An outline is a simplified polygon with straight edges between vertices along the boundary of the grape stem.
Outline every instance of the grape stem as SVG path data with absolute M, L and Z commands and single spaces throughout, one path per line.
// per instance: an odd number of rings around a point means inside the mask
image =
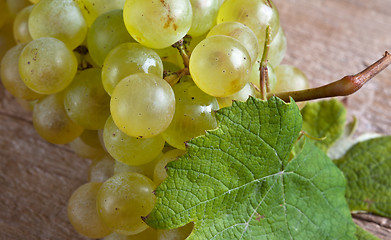
M 185 67 L 187 68 L 182 69 L 177 72 L 175 72 L 171 75 L 164 77 L 164 81 L 165 80 L 172 86 L 174 86 L 182 77 L 190 74 L 189 72 L 189 68 Z
M 268 53 L 270 48 L 271 36 L 271 30 L 270 26 L 267 26 L 266 31 L 264 50 L 261 61 L 259 71 L 260 69 L 260 90 L 261 98 L 262 100 L 266 100 L 267 94 L 267 92 L 270 92 L 269 82 L 268 67 L 267 68 L 268 60 Z
M 182 58 L 185 68 L 189 68 L 190 53 L 187 50 L 185 45 L 185 41 L 187 41 L 187 39 L 182 39 L 172 45 L 172 47 L 177 48 Z
M 287 102 L 292 98 L 297 102 L 304 101 L 312 100 L 331 97 L 342 96 L 346 96 L 352 94 L 357 91 L 366 83 L 375 76 L 386 68 L 391 64 L 391 55 L 387 50 L 383 57 L 359 73 L 354 75 L 350 75 L 346 76 L 341 79 L 326 85 L 319 87 L 307 89 L 305 90 L 276 93 L 268 93 L 267 98 L 275 96 Z

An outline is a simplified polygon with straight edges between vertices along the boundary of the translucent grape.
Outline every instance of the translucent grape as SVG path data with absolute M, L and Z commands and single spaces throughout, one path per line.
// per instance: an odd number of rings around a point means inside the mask
M 30 100 L 37 99 L 43 97 L 43 95 L 37 93 L 28 88 L 22 80 L 20 76 L 18 67 L 19 57 L 25 45 L 26 44 L 21 44 L 13 47 L 5 54 L 1 62 L 1 69 L 0 67 L 1 75 L 1 80 L 5 88 L 15 97 Z
M 37 4 L 35 5 L 30 15 L 28 23 L 30 33 L 33 39 L 36 39 L 44 37 L 54 37 L 64 42 L 70 49 L 74 49 L 84 41 L 87 33 L 87 25 L 79 8 L 73 0 L 42 0 Z
M 110 154 L 114 158 L 118 161 L 122 162 L 126 164 L 136 166 L 140 165 L 145 164 L 155 159 L 161 152 L 164 146 L 165 142 L 163 138 L 159 135 L 149 138 L 137 138 L 129 136 L 122 132 L 118 128 L 113 121 L 111 117 L 109 117 L 105 125 L 103 135 L 105 145 L 107 150 Z
M 74 0 L 78 5 L 79 6 L 86 21 L 89 28 L 91 26 L 97 17 L 109 11 L 117 9 L 123 9 L 124 3 L 125 5 L 125 0 Z
M 10 15 L 14 18 L 21 10 L 25 8 L 31 4 L 28 0 L 6 0 L 8 8 Z
M 218 97 L 225 97 L 233 94 L 243 88 L 250 76 L 251 62 L 249 54 L 245 47 L 237 40 L 231 37 L 220 35 L 215 35 L 207 38 L 198 44 L 192 53 L 190 60 L 190 72 L 194 81 L 200 89 L 210 95 Z
M 100 238 L 104 237 L 108 235 L 112 232 L 100 219 L 97 212 L 96 203 L 97 195 L 102 183 L 94 182 L 89 182 L 79 187 L 72 195 L 68 202 L 68 218 L 75 230 L 81 234 L 90 238 Z
M 184 240 L 189 236 L 192 231 L 194 227 L 194 226 L 193 222 L 179 228 L 168 230 L 158 230 L 158 240 Z
M 107 56 L 104 62 L 102 70 L 102 77 L 103 85 L 106 91 L 111 95 L 116 85 L 124 78 L 132 74 L 139 73 L 150 73 L 154 74 L 159 77 L 163 78 L 163 65 L 161 60 L 158 54 L 152 50 L 145 47 L 140 44 L 136 43 L 123 43 L 112 50 Z
M 164 80 L 153 74 L 138 73 L 128 76 L 119 82 L 113 92 L 110 105 L 113 120 L 120 130 L 130 136 L 137 137 L 152 137 L 158 135 L 168 127 L 173 117 L 175 110 L 175 97 L 171 86 Z
M 88 32 L 87 39 L 87 43 L 90 55 L 97 64 L 101 66 L 110 50 L 122 43 L 129 42 L 134 42 L 133 38 L 130 35 L 127 31 L 124 24 L 123 20 L 122 9 L 117 9 L 105 13 L 99 16 L 94 22 L 91 26 Z
M 185 142 L 193 138 L 204 134 L 206 130 L 216 129 L 217 125 L 214 112 L 218 110 L 219 106 L 216 98 L 209 95 L 200 90 L 192 81 L 183 81 L 183 78 L 181 82 L 173 86 L 175 97 L 175 113 L 170 125 L 162 134 L 163 138 L 172 146 L 179 149 L 185 150 Z
M 114 174 L 117 174 L 123 172 L 134 172 L 139 173 L 151 179 L 153 178 L 153 173 L 156 165 L 158 161 L 163 154 L 164 153 L 160 153 L 158 157 L 157 157 L 153 160 L 145 164 L 137 166 L 133 166 L 117 161 L 115 163 L 114 170 Z
M 192 21 L 192 8 L 189 0 L 174 0 L 156 1 L 134 0 L 126 0 L 124 7 L 124 20 L 126 28 L 135 40 L 144 45 L 151 48 L 164 48 L 170 46 L 185 36 L 191 27 Z
M 247 50 L 251 58 L 251 62 L 253 65 L 258 57 L 258 40 L 253 31 L 248 27 L 241 23 L 237 22 L 222 22 L 212 28 L 209 32 L 207 36 L 208 37 L 216 35 L 224 35 L 232 37 L 240 41 Z
M 279 30 L 276 36 L 272 42 L 271 42 L 268 55 L 268 60 L 270 64 L 274 67 L 278 66 L 281 62 L 285 55 L 286 50 L 287 46 L 287 41 L 283 30 L 281 26 L 280 26 Z
M 77 69 L 77 61 L 75 55 L 68 49 L 64 43 L 57 39 L 53 38 L 41 38 L 32 41 L 27 44 L 20 55 L 19 62 L 19 71 L 23 81 L 29 88 L 36 92 L 43 94 L 53 94 L 61 91 L 67 87 L 75 76 Z
M 137 234 L 148 228 L 145 222 L 142 221 L 141 217 L 147 215 L 152 209 L 155 203 L 156 196 L 152 193 L 156 186 L 150 179 L 138 173 L 124 172 L 113 176 L 103 183 L 98 193 L 97 200 L 97 207 L 100 217 L 104 222 L 108 226 L 118 233 L 126 235 Z
M 155 166 L 153 176 L 153 180 L 156 185 L 158 185 L 168 176 L 166 170 L 166 165 L 170 162 L 176 160 L 177 158 L 185 153 L 185 151 L 177 149 L 173 149 L 175 150 L 171 150 L 163 154 L 159 159 Z
M 258 40 L 259 54 L 262 54 L 264 46 L 267 26 L 270 26 L 271 30 L 271 39 L 273 40 L 277 33 L 280 25 L 279 18 L 278 10 L 272 2 L 271 0 L 226 0 L 220 8 L 217 19 L 217 24 L 224 22 L 233 21 L 242 23 L 251 29 L 255 34 Z M 268 6 L 270 2 L 271 6 Z
M 230 96 L 223 98 L 217 98 L 220 108 L 227 107 L 232 105 L 233 100 L 245 102 L 249 97 L 250 96 L 257 97 L 258 95 L 258 94 L 251 84 L 247 83 L 241 90 L 234 94 Z
M 190 0 L 192 7 L 192 12 L 193 16 L 192 20 L 192 24 L 188 34 L 194 37 L 200 36 L 204 34 L 209 30 L 210 30 L 215 23 L 215 19 L 216 19 L 219 7 L 219 0 Z
M 18 44 L 30 42 L 32 40 L 33 40 L 30 34 L 28 26 L 28 20 L 33 7 L 34 6 L 28 6 L 19 12 L 16 16 L 13 27 L 13 33 L 15 40 Z
M 133 235 L 122 235 L 117 233 L 113 233 L 103 239 L 106 240 L 156 240 L 157 238 L 157 231 L 154 229 L 150 227 L 148 227 L 148 228 L 140 233 Z
M 69 143 L 69 145 L 76 154 L 84 158 L 95 159 L 104 155 L 106 153 L 105 152 L 102 146 L 101 146 L 98 134 L 98 131 L 90 130 L 84 130 L 82 134 L 77 138 L 73 141 Z
M 56 144 L 64 144 L 70 142 L 82 134 L 83 128 L 79 126 L 70 119 L 66 113 L 63 102 L 64 102 L 63 93 L 57 93 L 59 94 L 51 95 L 47 96 L 41 99 L 35 104 L 33 112 L 33 123 L 34 127 L 39 135 L 49 142 Z
M 88 175 L 88 180 L 91 182 L 104 182 L 108 179 L 113 176 L 114 172 L 114 167 L 115 161 L 110 155 L 106 153 L 101 157 L 93 161 L 89 168 Z
M 66 90 L 64 102 L 65 108 L 70 118 L 81 126 L 87 129 L 94 130 L 103 129 L 105 123 L 110 114 L 110 98 L 103 87 L 101 77 L 101 70 L 98 68 L 91 68 L 82 71 L 77 75 L 71 85 Z

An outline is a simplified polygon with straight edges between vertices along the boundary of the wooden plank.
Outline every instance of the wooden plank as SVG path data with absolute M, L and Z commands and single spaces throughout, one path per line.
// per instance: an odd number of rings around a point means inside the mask
M 80 185 L 87 181 L 87 172 L 89 161 L 76 156 L 65 146 L 56 146 L 45 142 L 33 130 L 30 113 L 24 110 L 18 104 L 0 85 L 0 233 L 0 239 L 86 239 L 77 234 L 69 224 L 66 214 L 66 203 L 72 192 Z M 360 0 L 275 0 L 288 41 L 288 51 L 284 62 L 297 66 L 305 72 L 311 80 L 314 87 L 359 71 L 382 55 L 386 49 L 391 50 L 391 16 L 389 12 L 391 0 L 374 0 L 370 1 Z M 359 132 L 378 132 L 384 134 L 391 134 L 391 69 L 387 69 L 356 94 L 348 98 L 350 116 L 356 115 L 359 120 Z M 384 223 L 384 218 L 363 215 L 367 217 L 356 216 L 356 221 L 383 239 L 391 239 L 390 226 Z

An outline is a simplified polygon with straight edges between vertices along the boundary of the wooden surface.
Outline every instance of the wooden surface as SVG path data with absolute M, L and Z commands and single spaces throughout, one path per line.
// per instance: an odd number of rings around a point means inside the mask
M 0 85 L 0 239 L 85 239 L 72 230 L 66 216 L 66 203 L 72 192 L 80 185 L 87 181 L 87 172 L 89 161 L 76 156 L 65 146 L 56 146 L 45 142 L 35 132 L 32 126 L 30 113 L 23 109 Z M 297 66 L 305 72 L 312 81 L 312 86 L 317 86 L 360 71 L 366 66 L 381 57 L 385 50 L 391 50 L 391 0 L 275 0 L 288 41 L 288 51 L 284 62 Z M 355 115 L 359 120 L 359 132 L 376 132 L 391 135 L 391 68 L 382 73 L 356 94 L 348 98 L 350 116 Z M 388 219 L 365 215 L 354 216 L 358 223 L 376 233 L 381 239 L 391 239 L 391 225 Z

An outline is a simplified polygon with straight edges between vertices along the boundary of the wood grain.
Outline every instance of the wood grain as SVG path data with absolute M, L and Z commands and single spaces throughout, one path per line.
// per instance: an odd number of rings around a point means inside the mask
M 86 239 L 77 234 L 69 224 L 66 214 L 66 203 L 72 192 L 79 186 L 87 181 L 87 172 L 89 160 L 79 158 L 65 146 L 52 145 L 41 139 L 33 129 L 30 113 L 22 108 L 0 85 L 0 239 Z M 366 66 L 381 57 L 385 50 L 391 50 L 391 0 L 385 0 L 275 0 L 288 41 L 288 50 L 284 63 L 295 65 L 304 71 L 311 80 L 312 86 L 318 86 L 362 70 Z M 391 67 L 379 75 L 357 93 L 348 98 L 349 116 L 357 116 L 359 120 L 359 133 L 371 131 L 391 135 Z M 373 232 L 382 239 L 391 239 L 391 231 L 390 220 L 370 215 L 354 215 L 357 223 Z

